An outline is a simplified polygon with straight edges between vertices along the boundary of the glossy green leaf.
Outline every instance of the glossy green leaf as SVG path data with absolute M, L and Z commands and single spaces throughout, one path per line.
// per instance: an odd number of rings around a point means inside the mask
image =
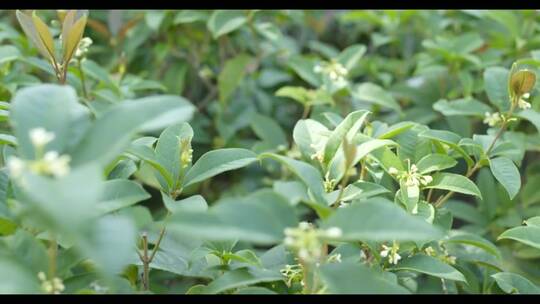
M 232 95 L 244 77 L 246 70 L 253 58 L 246 54 L 240 54 L 235 57 L 227 61 L 223 69 L 219 75 L 218 79 L 218 83 L 219 99 L 221 103 L 225 105 L 227 101 Z
M 510 198 L 513 199 L 518 193 L 521 186 L 521 177 L 519 171 L 513 162 L 509 158 L 503 157 L 498 157 L 490 160 L 490 169 L 494 176 L 501 184 L 506 190 Z
M 424 157 L 417 162 L 416 165 L 418 169 L 419 173 L 424 174 L 430 173 L 436 171 L 441 171 L 453 167 L 457 164 L 456 160 L 444 154 L 429 154 Z
M 116 180 L 112 180 L 106 181 L 102 195 L 99 202 L 96 207 L 99 211 L 99 212 L 104 214 L 121 209 L 147 199 L 151 197 L 138 183 L 128 180 L 118 179 Z
M 481 192 L 475 184 L 470 180 L 466 177 L 461 175 L 450 173 L 438 173 L 433 176 L 433 181 L 423 188 L 430 189 L 439 189 L 451 191 L 465 194 L 472 195 L 482 198 Z
M 245 149 L 233 148 L 228 148 L 224 149 L 220 149 L 207 152 L 198 159 L 193 166 L 186 174 L 183 186 L 186 187 L 190 185 L 204 180 L 224 172 L 244 167 L 256 161 L 257 159 L 257 155 L 250 151 Z
M 360 264 L 349 262 L 342 262 L 322 265 L 320 271 L 320 276 L 325 283 L 330 293 L 337 294 L 408 294 L 410 291 L 394 282 L 387 280 L 381 273 Z
M 420 219 L 408 214 L 401 208 L 384 198 L 376 197 L 365 202 L 359 203 L 355 203 L 345 208 L 340 208 L 324 222 L 323 227 L 337 227 L 341 229 L 343 233 L 341 240 L 348 241 L 390 241 L 394 240 L 399 241 L 423 241 L 431 239 L 437 239 L 442 236 L 442 232 L 433 226 Z
M 418 254 L 399 262 L 393 269 L 396 270 L 408 270 L 423 273 L 431 276 L 435 276 L 444 279 L 465 282 L 467 282 L 465 278 L 462 273 L 461 273 L 453 267 L 443 262 L 436 258 L 422 254 Z
M 505 292 L 511 294 L 536 294 L 540 293 L 540 288 L 522 276 L 514 273 L 504 272 L 500 272 L 490 276 L 494 278 L 500 288 Z
M 215 10 L 212 14 L 208 20 L 207 25 L 208 28 L 212 34 L 213 38 L 216 39 L 223 35 L 228 34 L 238 29 L 247 22 L 247 16 L 245 12 L 238 10 Z
M 310 191 L 314 198 L 316 203 L 321 204 L 325 206 L 327 205 L 327 201 L 325 197 L 325 192 L 323 186 L 323 182 L 322 177 L 318 170 L 312 166 L 304 162 L 299 161 L 291 158 L 279 155 L 270 153 L 265 153 L 258 156 L 263 159 L 266 158 L 270 158 L 279 162 L 283 165 L 300 179 Z
M 72 154 L 74 164 L 81 164 L 93 161 L 96 161 L 103 165 L 108 163 L 124 150 L 128 146 L 132 136 L 138 131 L 142 129 L 150 129 L 163 123 L 158 121 L 166 121 L 173 115 L 176 123 L 189 120 L 192 116 L 195 108 L 185 100 L 178 96 L 162 96 L 146 97 L 138 100 L 126 101 L 116 106 L 112 109 L 108 111 L 91 126 L 80 143 L 74 150 Z
M 399 103 L 394 99 L 394 97 L 382 88 L 375 84 L 367 82 L 360 85 L 352 92 L 353 97 L 359 100 L 375 104 L 388 108 L 392 109 L 398 112 L 401 112 L 401 107 Z
M 354 137 L 360 129 L 370 111 L 361 110 L 350 113 L 332 132 L 329 137 L 324 149 L 324 155 L 323 160 L 325 164 L 329 164 L 341 145 L 344 139 L 351 142 Z

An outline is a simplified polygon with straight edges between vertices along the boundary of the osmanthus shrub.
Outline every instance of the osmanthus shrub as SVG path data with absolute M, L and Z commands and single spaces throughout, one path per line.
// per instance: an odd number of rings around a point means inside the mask
M 176 293 L 200 294 L 447 293 L 540 293 L 540 161 L 540 122 L 537 74 L 540 63 L 538 12 L 526 11 L 181 11 L 69 11 L 47 12 L 5 11 L 0 14 L 0 115 L 3 166 L 0 170 L 0 293 Z

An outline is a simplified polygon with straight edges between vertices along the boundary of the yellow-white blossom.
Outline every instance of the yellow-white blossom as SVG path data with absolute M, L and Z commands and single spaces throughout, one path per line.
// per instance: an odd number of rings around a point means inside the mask
M 524 99 L 528 99 L 530 96 L 530 94 L 528 93 L 526 93 L 522 95 L 520 99 L 519 97 L 518 103 L 518 107 L 524 110 L 531 108 L 531 104 Z
M 394 241 L 392 247 L 389 247 L 383 244 L 382 246 L 383 250 L 380 252 L 380 256 L 383 257 L 388 257 L 388 260 L 390 264 L 397 264 L 401 257 L 398 253 L 397 251 L 399 250 L 399 245 L 395 242 Z
M 483 121 L 483 123 L 487 124 L 491 127 L 493 127 L 499 124 L 503 121 L 503 117 L 498 112 L 494 113 L 493 114 L 489 112 L 485 112 L 485 117 Z
M 411 187 L 417 187 L 421 185 L 425 186 L 432 182 L 433 178 L 428 175 L 423 175 L 418 172 L 418 167 L 414 164 L 410 165 L 410 161 L 408 161 L 409 165 L 407 171 L 400 171 L 393 167 L 388 168 L 388 173 L 395 176 L 400 182 L 404 182 L 406 186 Z
M 285 236 L 284 244 L 295 251 L 299 259 L 305 262 L 314 263 L 320 261 L 323 255 L 323 244 L 324 240 L 339 238 L 342 234 L 341 228 L 336 227 L 332 227 L 328 229 L 316 229 L 313 225 L 306 222 L 300 222 L 297 228 L 286 228 L 284 231 Z
M 41 288 L 45 293 L 52 294 L 59 294 L 65 290 L 65 286 L 60 278 L 56 277 L 50 280 L 47 280 L 45 273 L 41 272 L 39 272 L 37 276 L 41 282 Z
M 25 167 L 25 165 L 24 161 L 19 158 L 15 156 L 10 156 L 7 161 L 7 166 L 10 174 L 15 178 L 19 177 L 22 173 Z
M 50 142 L 55 138 L 55 134 L 51 132 L 46 131 L 44 128 L 38 127 L 40 128 L 35 128 L 30 130 L 29 133 L 30 139 L 35 148 L 41 148 L 43 147 Z

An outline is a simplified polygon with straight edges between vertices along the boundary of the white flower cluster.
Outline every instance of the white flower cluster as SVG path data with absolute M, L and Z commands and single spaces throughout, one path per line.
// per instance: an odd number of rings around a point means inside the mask
M 85 57 L 88 52 L 88 48 L 92 45 L 93 42 L 91 38 L 87 37 L 85 37 L 81 39 L 77 48 L 74 55 L 75 57 L 80 59 Z
M 71 159 L 69 155 L 61 155 L 61 157 L 57 151 L 49 151 L 42 155 L 42 152 L 45 146 L 55 138 L 54 133 L 49 132 L 42 128 L 36 128 L 29 131 L 30 139 L 35 148 L 36 154 L 36 160 L 25 161 L 15 156 L 10 156 L 7 161 L 7 166 L 11 175 L 16 178 L 20 176 L 27 167 L 32 173 L 51 175 L 57 177 L 61 177 L 67 175 L 70 170 L 69 163 Z
M 325 174 L 325 181 L 324 179 L 323 184 L 326 193 L 330 192 L 335 188 L 336 184 L 336 180 L 334 179 L 330 179 L 330 172 L 327 172 L 326 176 Z
M 320 261 L 323 255 L 322 244 L 323 246 L 322 240 L 329 239 L 333 239 L 341 237 L 342 233 L 341 229 L 337 227 L 333 227 L 325 230 L 323 229 L 317 229 L 312 225 L 306 222 L 301 222 L 297 228 L 286 228 L 284 232 L 285 234 L 284 244 L 288 247 L 296 251 L 299 259 L 305 262 L 311 263 Z
M 281 269 L 280 272 L 286 279 L 286 286 L 291 287 L 293 283 L 298 282 L 303 283 L 302 278 L 303 280 L 303 270 L 301 266 L 302 265 L 297 264 L 291 265 L 287 264 L 284 269 Z
M 484 124 L 488 124 L 491 127 L 493 127 L 499 124 L 503 121 L 503 117 L 500 113 L 496 112 L 495 113 L 485 112 L 485 117 L 483 121 Z
M 432 182 L 433 178 L 431 176 L 418 173 L 418 167 L 414 164 L 411 165 L 409 160 L 409 167 L 407 171 L 398 171 L 396 168 L 392 167 L 389 168 L 388 173 L 395 176 L 399 180 L 404 182 L 406 186 L 411 187 L 417 187 L 421 185 L 425 186 Z
M 185 168 L 191 164 L 192 160 L 193 149 L 191 147 L 190 143 L 190 139 L 183 139 L 179 141 L 180 147 L 180 161 L 182 168 Z
M 323 162 L 324 156 L 324 151 L 328 138 L 324 137 L 325 138 L 321 138 L 321 140 L 316 143 L 313 143 L 309 146 L 312 148 L 316 151 L 315 153 L 311 155 L 311 159 L 315 159 L 321 163 Z
M 529 93 L 526 93 L 522 95 L 518 101 L 518 107 L 521 109 L 525 110 L 531 108 L 531 104 L 525 100 L 527 99 L 531 96 L 530 95 Z
M 38 272 L 38 277 L 41 282 L 41 287 L 43 291 L 49 294 L 59 294 L 66 289 L 61 279 L 56 277 L 51 280 L 47 280 L 45 273 L 41 272 Z
M 321 64 L 316 65 L 313 70 L 316 73 L 322 73 L 328 77 L 332 81 L 335 86 L 341 87 L 347 84 L 346 76 L 348 75 L 349 71 L 340 63 L 336 61 L 332 60 L 331 62 L 325 62 Z
M 398 243 L 394 241 L 392 247 L 389 247 L 383 244 L 382 246 L 383 250 L 380 253 L 381 257 L 388 257 L 388 260 L 390 264 L 392 264 L 396 265 L 401 258 L 401 257 L 398 253 L 399 247 Z

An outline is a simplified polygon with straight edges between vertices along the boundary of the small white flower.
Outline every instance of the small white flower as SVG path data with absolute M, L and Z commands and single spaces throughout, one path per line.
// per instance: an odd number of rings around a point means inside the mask
M 294 240 L 292 237 L 287 236 L 284 240 L 284 244 L 287 246 L 291 246 L 294 245 L 295 241 Z
M 338 227 L 332 227 L 326 230 L 326 236 L 332 238 L 338 238 L 342 236 L 342 230 Z
M 310 255 L 307 249 L 303 248 L 301 248 L 298 252 L 298 257 L 302 260 L 308 260 L 310 259 Z
M 61 279 L 57 278 L 54 278 L 52 282 L 54 288 L 57 293 L 64 291 L 65 287 Z
M 313 71 L 316 73 L 321 73 L 323 71 L 323 67 L 322 66 L 317 64 L 317 65 L 314 66 Z
M 35 128 L 29 131 L 30 138 L 33 145 L 38 148 L 43 147 L 54 139 L 55 137 L 54 133 L 46 131 L 44 128 L 38 127 L 40 128 Z
M 298 227 L 302 230 L 306 230 L 309 229 L 310 225 L 308 222 L 303 221 L 301 222 L 300 222 Z
M 294 230 L 292 229 L 294 228 L 285 228 L 284 230 L 284 234 L 288 236 L 292 235 Z
M 39 272 L 38 275 L 38 277 L 40 281 L 44 281 L 46 280 L 46 276 L 44 272 Z
M 388 173 L 392 175 L 394 175 L 398 174 L 399 171 L 394 167 L 390 167 L 388 170 Z
M 435 254 L 435 250 L 430 246 L 426 248 L 424 249 L 426 250 L 424 250 L 427 255 L 434 256 Z
M 44 156 L 43 160 L 46 162 L 50 173 L 57 177 L 64 176 L 68 174 L 70 170 L 69 165 L 70 160 L 71 160 L 70 156 L 66 155 L 59 156 L 58 152 L 54 151 L 48 151 Z
M 389 260 L 390 264 L 392 264 L 396 265 L 401 258 L 401 257 L 397 252 L 389 256 Z
M 21 175 L 25 167 L 25 163 L 22 160 L 15 156 L 10 156 L 7 161 L 7 166 L 10 173 L 13 177 L 17 177 Z
M 519 99 L 518 103 L 518 107 L 524 110 L 531 108 L 531 104 L 523 99 Z
M 421 181 L 422 185 L 427 185 L 433 181 L 433 178 L 431 177 L 432 176 L 426 175 L 422 177 Z
M 391 248 L 385 245 L 382 245 L 383 249 L 380 253 L 380 256 L 383 257 L 387 257 L 389 253 Z
M 526 93 L 522 95 L 522 98 L 527 99 L 530 97 L 530 93 Z
M 487 124 L 491 127 L 493 127 L 502 122 L 502 116 L 497 112 L 492 114 L 488 112 L 485 113 L 485 119 L 484 117 L 483 123 Z

